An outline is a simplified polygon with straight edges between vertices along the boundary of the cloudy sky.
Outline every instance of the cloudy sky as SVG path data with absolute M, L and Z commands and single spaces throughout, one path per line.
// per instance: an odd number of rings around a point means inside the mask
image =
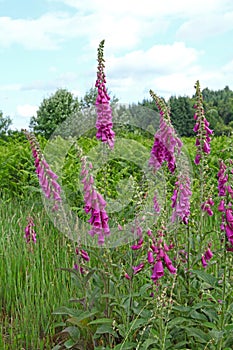
M 115 0 L 0 0 L 0 52 L 1 56 L 0 75 L 0 108 L 5 116 L 8 115 L 13 119 L 15 128 L 27 127 L 31 116 L 36 114 L 36 110 L 44 98 L 48 97 L 59 88 L 65 88 L 81 98 L 95 84 L 96 74 L 96 55 L 99 42 L 105 38 L 106 77 L 108 89 L 124 103 L 137 102 L 149 97 L 149 89 L 166 98 L 172 95 L 193 95 L 195 81 L 199 78 L 202 88 L 221 89 L 227 85 L 233 90 L 233 0 Z

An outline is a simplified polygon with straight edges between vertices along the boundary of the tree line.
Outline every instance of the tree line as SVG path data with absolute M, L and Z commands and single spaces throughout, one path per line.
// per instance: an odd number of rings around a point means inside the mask
M 29 124 L 29 129 L 34 132 L 43 136 L 48 139 L 59 124 L 63 122 L 68 118 L 76 113 L 81 113 L 84 109 L 89 108 L 95 104 L 97 93 L 96 88 L 92 88 L 80 99 L 65 89 L 59 89 L 49 97 L 44 99 L 40 105 L 35 116 L 32 117 Z M 210 123 L 210 127 L 214 129 L 215 135 L 230 135 L 233 131 L 233 91 L 227 86 L 223 89 L 214 91 L 208 88 L 202 89 L 206 118 Z M 190 97 L 186 96 L 171 96 L 167 102 L 170 108 L 171 114 L 171 120 L 177 132 L 181 137 L 185 136 L 189 137 L 194 135 L 193 129 L 194 123 L 193 117 L 194 113 L 194 96 Z M 143 122 L 147 123 L 146 128 L 153 130 L 152 121 L 150 125 L 150 117 L 146 116 L 146 109 L 151 109 L 157 112 L 157 107 L 153 101 L 149 99 L 144 99 L 143 101 L 132 104 L 126 107 L 121 107 L 121 113 L 127 114 L 130 122 L 130 116 L 137 111 L 137 116 Z M 10 128 L 12 122 L 9 116 L 5 117 L 0 110 L 0 136 L 14 133 Z M 119 101 L 114 95 L 111 100 L 113 106 Z

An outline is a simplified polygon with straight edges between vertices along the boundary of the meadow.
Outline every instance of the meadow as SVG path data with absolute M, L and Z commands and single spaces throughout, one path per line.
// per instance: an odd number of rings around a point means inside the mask
M 233 182 L 232 135 L 215 137 L 205 114 L 199 80 L 195 85 L 196 91 L 194 109 L 193 127 L 196 137 L 180 139 L 171 123 L 170 107 L 150 89 L 150 94 L 159 112 L 144 108 L 115 108 L 110 105 L 105 78 L 102 40 L 98 49 L 97 96 L 94 109 L 83 111 L 62 123 L 48 140 L 41 135 L 26 130 L 0 137 L 0 201 L 1 221 L 0 250 L 1 258 L 0 271 L 1 329 L 0 348 L 8 350 L 70 349 L 89 350 L 229 350 L 233 348 L 233 279 L 232 270 L 233 256 Z
M 187 250 L 188 238 L 190 247 L 189 275 L 185 272 L 188 267 L 186 255 L 179 255 L 176 264 L 178 270 L 176 275 L 167 274 L 161 278 L 158 286 L 151 283 L 149 266 L 139 273 L 132 275 L 131 266 L 136 266 L 138 262 L 147 260 L 145 250 L 131 250 L 132 242 L 115 248 L 91 247 L 83 247 L 90 254 L 90 261 L 81 264 L 88 271 L 83 274 L 73 268 L 78 259 L 75 251 L 76 243 L 68 238 L 54 226 L 44 207 L 39 190 L 27 140 L 20 136 L 17 140 L 2 141 L 0 152 L 2 168 L 1 179 L 3 190 L 1 197 L 1 235 L 0 239 L 1 263 L 0 267 L 1 291 L 1 333 L 0 348 L 9 349 L 94 349 L 231 349 L 233 345 L 232 294 L 232 252 L 224 252 L 220 228 L 221 217 L 217 209 L 218 196 L 216 195 L 219 154 L 225 160 L 231 155 L 231 137 L 214 137 L 211 144 L 211 152 L 208 159 L 209 173 L 208 181 L 214 189 L 214 215 L 204 218 L 202 230 L 212 240 L 214 256 L 206 269 L 201 266 L 199 248 L 200 238 L 198 232 L 201 212 L 196 209 L 199 192 L 198 170 L 194 168 L 192 189 L 191 216 L 188 230 L 182 224 L 175 234 L 177 243 L 176 251 Z M 28 216 L 33 216 L 37 235 L 36 245 L 31 242 L 27 244 L 24 237 Z M 119 181 L 119 174 L 128 171 L 127 177 L 132 174 L 132 170 L 116 163 L 112 165 L 118 170 L 111 173 L 113 180 L 108 186 L 112 192 Z M 65 166 L 64 179 L 68 185 L 77 172 L 71 166 L 75 151 L 71 150 Z M 149 152 L 154 138 L 146 140 L 145 136 L 127 132 L 126 139 L 133 138 L 139 143 L 146 144 Z M 187 138 L 183 141 L 191 160 L 195 157 L 195 138 Z M 83 141 L 87 150 L 96 143 L 94 139 Z M 98 187 L 103 188 L 100 176 Z M 126 273 L 133 277 L 129 280 L 125 277 Z M 68 187 L 67 192 L 72 193 L 73 189 Z M 133 175 L 138 176 L 136 168 Z M 9 177 L 11 177 L 11 186 L 9 187 Z M 7 143 L 8 154 L 5 148 Z

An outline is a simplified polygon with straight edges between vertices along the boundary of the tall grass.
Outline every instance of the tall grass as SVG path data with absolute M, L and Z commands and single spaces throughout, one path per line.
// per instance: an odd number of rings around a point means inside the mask
M 62 304 L 66 304 L 73 293 L 70 279 L 68 275 L 58 269 L 62 267 L 68 268 L 73 266 L 72 256 L 73 248 L 67 238 L 55 229 L 46 214 L 41 203 L 10 201 L 5 199 L 1 201 L 0 212 L 0 229 L 1 231 L 0 242 L 1 261 L 0 266 L 0 278 L 1 282 L 0 291 L 1 306 L 2 312 L 1 317 L 2 339 L 0 340 L 1 348 L 14 350 L 25 349 L 29 350 L 44 349 L 51 349 L 51 344 L 52 338 L 55 332 L 52 313 L 54 309 Z M 26 218 L 28 215 L 33 216 L 37 235 L 37 244 L 31 243 L 27 244 L 24 237 L 24 229 L 26 225 Z

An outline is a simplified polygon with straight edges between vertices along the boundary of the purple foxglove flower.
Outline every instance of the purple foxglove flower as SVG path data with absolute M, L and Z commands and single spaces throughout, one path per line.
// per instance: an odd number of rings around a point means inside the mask
M 129 273 L 125 273 L 124 277 L 129 280 L 131 280 L 131 277 L 127 274 Z
M 204 140 L 203 151 L 207 154 L 211 153 L 210 152 L 210 147 L 209 142 L 208 144 L 206 140 Z
M 150 262 L 150 264 L 154 262 L 154 258 L 153 253 L 152 251 L 148 251 L 147 257 L 148 261 L 149 264 Z
M 149 229 L 148 228 L 147 234 L 150 238 L 152 235 L 152 231 Z
M 172 265 L 172 261 L 170 259 L 167 254 L 166 255 L 165 253 L 163 258 L 166 266 L 167 267 L 170 265 Z
M 218 207 L 218 211 L 223 212 L 225 211 L 225 203 L 223 198 L 220 202 L 219 206 Z
M 233 237 L 233 229 L 228 225 L 226 225 L 225 228 L 226 235 L 228 239 L 232 239 Z
M 201 259 L 202 265 L 205 269 L 207 267 L 207 263 L 205 258 L 203 255 Z
M 161 260 L 158 260 L 155 264 L 153 270 L 153 274 L 152 272 L 151 278 L 152 280 L 156 280 L 164 276 L 164 271 L 163 264 Z
M 131 248 L 133 250 L 138 250 L 143 246 L 139 244 L 135 245 L 132 245 Z
M 27 243 L 30 243 L 31 240 L 33 242 L 36 243 L 36 233 L 34 229 L 33 228 L 35 225 L 32 218 L 30 217 L 27 218 L 28 223 L 24 231 L 25 233 L 24 238 L 25 238 Z
M 233 214 L 232 209 L 226 209 L 226 220 L 229 226 L 233 229 Z
M 98 88 L 98 92 L 96 102 L 97 119 L 96 124 L 97 131 L 96 135 L 97 139 L 99 139 L 103 142 L 108 144 L 110 148 L 114 148 L 114 142 L 115 134 L 112 128 L 113 124 L 112 123 L 112 113 L 111 108 L 109 102 L 110 98 L 107 93 L 107 90 L 105 84 L 106 82 L 104 70 L 104 60 L 103 55 L 104 41 L 101 41 L 98 50 L 98 67 L 97 78 L 95 86 Z
M 135 266 L 132 267 L 133 271 L 133 273 L 134 275 L 141 271 L 144 267 L 144 263 L 140 263 L 139 265 Z
M 177 270 L 172 264 L 169 264 L 167 267 L 170 273 L 172 274 L 176 274 Z
M 201 155 L 202 154 L 197 154 L 195 158 L 194 163 L 197 165 L 200 163 Z
M 153 253 L 154 251 L 157 255 L 159 252 L 159 248 L 153 244 L 149 247 L 153 250 Z
M 82 249 L 81 252 L 81 256 L 85 261 L 89 261 L 90 259 L 89 255 L 88 254 L 85 250 Z
M 197 132 L 199 128 L 199 123 L 196 123 L 193 129 L 194 132 Z
M 211 250 L 209 249 L 211 248 L 208 248 L 204 255 L 205 259 L 206 260 L 210 260 L 213 256 L 213 254 Z
M 156 197 L 156 196 L 155 194 L 153 200 L 154 204 L 154 208 L 156 213 L 160 213 L 160 207 Z

